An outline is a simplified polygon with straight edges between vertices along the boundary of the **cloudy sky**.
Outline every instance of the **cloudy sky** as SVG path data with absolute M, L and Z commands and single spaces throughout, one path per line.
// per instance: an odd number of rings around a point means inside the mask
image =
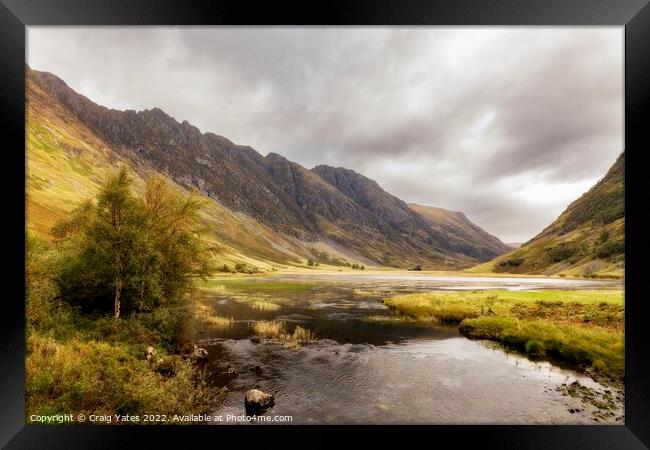
M 623 28 L 468 28 L 464 27 L 340 28 L 253 28 L 29 27 L 27 61 L 31 68 L 53 72 L 79 92 L 110 108 L 140 110 L 159 107 L 180 121 L 186 120 L 201 129 L 225 136 L 238 144 L 250 145 L 261 153 L 277 152 L 309 168 L 322 163 L 350 168 L 378 181 L 383 188 L 406 201 L 463 211 L 470 219 L 505 242 L 522 242 L 540 232 L 571 202 L 602 177 L 623 148 Z

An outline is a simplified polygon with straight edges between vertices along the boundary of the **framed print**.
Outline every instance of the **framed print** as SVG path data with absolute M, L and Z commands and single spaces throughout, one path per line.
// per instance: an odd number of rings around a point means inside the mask
M 109 448 L 135 438 L 177 447 L 192 439 L 311 439 L 356 432 L 374 436 L 432 435 L 502 448 L 644 448 L 650 444 L 646 310 L 642 288 L 647 243 L 642 159 L 647 140 L 650 8 L 645 1 L 352 2 L 297 8 L 287 3 L 252 9 L 232 2 L 1 1 L 0 10 L 3 61 L 2 104 L 6 154 L 6 277 L 11 288 L 4 313 L 2 444 L 8 448 Z

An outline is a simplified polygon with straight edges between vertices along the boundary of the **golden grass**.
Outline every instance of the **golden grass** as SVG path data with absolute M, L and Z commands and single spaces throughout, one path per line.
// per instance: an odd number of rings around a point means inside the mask
M 173 376 L 166 376 L 156 371 L 156 367 L 135 356 L 133 347 L 124 343 L 111 343 L 73 338 L 64 343 L 43 335 L 33 334 L 28 338 L 26 366 L 26 411 L 28 416 L 32 414 L 82 413 L 88 414 L 185 414 L 189 411 L 209 411 L 215 401 L 214 392 L 203 382 L 196 382 L 196 373 L 190 362 L 173 355 L 161 355 L 173 370 Z
M 197 300 L 194 305 L 194 315 L 196 319 L 203 323 L 208 324 L 216 328 L 223 329 L 230 328 L 233 324 L 235 320 L 231 317 L 229 318 L 217 315 L 212 307 L 204 304 Z
M 253 330 L 255 334 L 261 337 L 271 339 L 279 339 L 286 334 L 285 326 L 284 322 L 276 321 L 255 321 L 252 325 Z
M 315 335 L 308 329 L 304 328 L 300 326 L 296 326 L 292 335 L 291 336 L 291 340 L 295 342 L 305 342 L 310 341 L 315 339 Z
M 296 326 L 292 334 L 287 332 L 285 323 L 280 321 L 257 321 L 252 324 L 252 328 L 257 336 L 264 338 L 278 341 L 288 348 L 297 348 L 302 344 L 311 341 L 315 339 L 315 335 L 309 330 L 300 326 Z
M 620 330 L 624 323 L 623 295 L 621 290 L 574 290 L 570 291 L 550 290 L 548 291 L 473 291 L 420 293 L 394 296 L 384 301 L 387 306 L 409 316 L 444 322 L 459 322 L 466 318 L 473 318 L 486 315 L 515 316 L 521 319 L 548 319 L 557 322 L 580 324 L 586 326 L 600 326 Z
M 281 307 L 280 305 L 270 302 L 262 300 L 258 300 L 256 301 L 255 301 L 250 305 L 253 309 L 266 312 L 271 312 L 278 311 Z
M 425 320 L 441 323 L 459 323 L 459 330 L 468 337 L 493 340 L 538 357 L 545 355 L 571 363 L 581 368 L 599 372 L 615 378 L 622 377 L 624 369 L 624 310 L 623 293 L 619 290 L 589 291 L 487 291 L 459 292 L 437 292 L 401 295 L 387 299 L 384 303 L 410 320 Z

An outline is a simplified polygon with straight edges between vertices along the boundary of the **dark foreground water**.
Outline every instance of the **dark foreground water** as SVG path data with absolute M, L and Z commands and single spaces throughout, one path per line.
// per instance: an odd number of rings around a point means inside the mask
M 439 424 L 594 423 L 594 406 L 566 395 L 556 389 L 576 381 L 598 393 L 607 389 L 572 370 L 562 369 L 546 362 L 535 362 L 505 351 L 490 343 L 469 340 L 461 336 L 455 327 L 436 327 L 390 322 L 392 314 L 380 301 L 383 291 L 411 291 L 438 289 L 513 289 L 603 287 L 609 283 L 561 280 L 561 287 L 540 279 L 522 280 L 504 279 L 432 280 L 422 277 L 405 279 L 347 277 L 328 280 L 318 279 L 321 284 L 309 291 L 289 292 L 238 291 L 229 289 L 210 291 L 211 302 L 218 314 L 236 318 L 232 328 L 206 336 L 200 343 L 209 353 L 208 370 L 218 382 L 228 387 L 229 392 L 213 413 L 239 415 L 244 414 L 244 393 L 255 386 L 276 396 L 276 406 L 265 414 L 271 416 L 291 415 L 294 423 L 335 424 L 379 424 L 390 423 Z M 295 350 L 267 341 L 255 342 L 250 324 L 256 320 L 283 320 L 290 332 L 297 324 L 313 331 L 318 339 Z M 251 308 L 251 298 L 281 304 L 280 309 L 271 313 Z M 622 401 L 617 409 L 599 423 L 622 423 Z M 236 376 L 226 374 L 230 365 L 237 370 Z

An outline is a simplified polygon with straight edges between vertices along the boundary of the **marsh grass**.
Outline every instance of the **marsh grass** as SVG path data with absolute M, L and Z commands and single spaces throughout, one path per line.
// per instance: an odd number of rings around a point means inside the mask
M 194 317 L 201 322 L 209 325 L 215 328 L 222 329 L 229 329 L 233 324 L 235 320 L 231 317 L 229 318 L 217 315 L 213 308 L 203 303 L 199 300 L 196 300 L 194 308 Z
M 225 329 L 229 328 L 233 325 L 234 321 L 233 317 L 228 318 L 221 316 L 210 316 L 205 319 L 205 322 L 217 328 L 221 329 Z
M 546 357 L 569 363 L 577 368 L 604 375 L 613 379 L 622 379 L 624 371 L 624 314 L 623 295 L 621 291 L 575 291 L 497 291 L 439 292 L 399 295 L 383 301 L 387 306 L 397 311 L 408 320 L 425 320 L 441 323 L 458 323 L 461 333 L 471 338 L 493 340 L 536 358 Z
M 298 325 L 294 328 L 293 333 L 287 332 L 285 323 L 280 321 L 255 321 L 252 325 L 253 331 L 260 337 L 271 340 L 277 341 L 286 347 L 294 349 L 298 348 L 303 344 L 315 339 L 315 335 L 309 330 Z
M 374 298 L 381 297 L 386 294 L 380 291 L 376 290 L 360 289 L 355 289 L 351 292 L 355 298 Z
M 271 312 L 278 311 L 281 307 L 280 305 L 268 301 L 262 300 L 255 300 L 257 301 L 253 301 L 250 305 L 253 309 L 265 312 Z
M 417 294 L 401 295 L 390 298 L 384 301 L 387 306 L 411 318 L 427 321 L 436 321 L 442 323 L 459 323 L 464 319 L 470 317 L 476 317 L 480 314 L 481 308 L 486 306 L 490 307 L 493 303 L 489 297 L 485 299 L 480 305 L 475 301 L 468 301 L 466 296 L 456 296 L 446 293 L 436 294 Z
M 285 326 L 284 322 L 276 321 L 266 321 L 255 321 L 252 325 L 253 330 L 255 334 L 263 338 L 272 339 L 279 339 L 286 334 Z
M 421 326 L 425 326 L 430 324 L 430 320 L 426 320 L 418 319 L 412 317 L 406 316 L 392 316 L 374 315 L 370 315 L 372 316 L 367 316 L 362 319 L 365 322 L 374 323 L 382 325 L 386 325 L 401 326 L 406 325 Z

